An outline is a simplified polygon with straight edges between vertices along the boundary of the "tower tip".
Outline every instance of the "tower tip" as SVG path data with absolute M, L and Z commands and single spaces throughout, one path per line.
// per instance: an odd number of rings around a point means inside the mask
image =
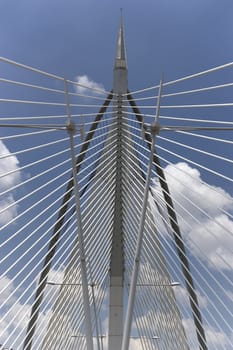
M 117 47 L 116 51 L 115 64 L 115 69 L 118 68 L 127 69 L 126 55 L 125 44 L 124 36 L 123 19 L 123 10 L 124 9 L 120 8 L 120 26 L 118 34 Z
M 121 24 L 123 21 L 123 8 L 121 6 L 120 10 L 120 14 Z

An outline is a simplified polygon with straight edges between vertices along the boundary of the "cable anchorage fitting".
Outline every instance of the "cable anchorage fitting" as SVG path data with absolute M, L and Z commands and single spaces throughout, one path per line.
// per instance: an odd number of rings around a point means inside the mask
M 76 126 L 74 122 L 72 121 L 68 121 L 66 125 L 66 128 L 69 133 L 75 134 L 76 132 Z
M 75 133 L 79 132 L 81 140 L 83 141 L 85 137 L 85 130 L 84 123 L 78 125 L 78 129 L 76 125 L 73 121 L 69 121 L 66 125 L 66 128 L 68 132 L 69 133 L 74 135 Z
M 160 132 L 161 128 L 159 124 L 160 123 L 153 123 L 151 126 L 151 133 L 154 135 L 158 135 Z

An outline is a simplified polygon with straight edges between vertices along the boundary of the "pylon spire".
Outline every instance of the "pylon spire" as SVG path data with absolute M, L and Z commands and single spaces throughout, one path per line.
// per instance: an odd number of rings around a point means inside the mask
M 122 69 L 127 69 L 126 51 L 125 48 L 124 32 L 123 21 L 122 9 L 121 8 L 120 25 L 118 35 L 117 46 L 116 50 L 115 65 L 115 69 L 121 68 Z

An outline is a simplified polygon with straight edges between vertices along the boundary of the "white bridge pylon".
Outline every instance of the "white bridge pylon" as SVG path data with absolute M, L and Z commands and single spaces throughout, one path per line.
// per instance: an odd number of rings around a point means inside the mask
M 229 79 L 232 74 L 233 62 L 171 81 L 162 80 L 157 85 L 130 92 L 128 86 L 128 72 L 123 25 L 121 17 L 114 68 L 113 88 L 110 92 L 95 88 L 1 57 L 0 166 L 1 185 L 0 214 L 1 233 L 0 238 L 0 349 L 35 350 L 83 350 L 171 350 L 232 350 L 233 318 L 232 296 L 233 292 L 233 211 L 232 108 L 233 84 Z

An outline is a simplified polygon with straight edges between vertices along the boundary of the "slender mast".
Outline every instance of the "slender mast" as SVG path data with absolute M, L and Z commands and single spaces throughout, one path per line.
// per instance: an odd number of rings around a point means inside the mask
M 110 268 L 110 289 L 109 312 L 109 342 L 108 349 L 115 350 L 120 350 L 121 348 L 123 332 L 123 309 L 124 295 L 123 291 L 124 275 L 124 267 L 122 227 L 122 148 L 122 144 L 121 140 L 122 136 L 122 122 L 123 112 L 125 109 L 125 104 L 122 100 L 122 94 L 127 93 L 128 83 L 128 75 L 126 57 L 124 38 L 123 22 L 121 13 L 120 26 L 118 36 L 115 61 L 114 69 L 113 88 L 114 97 L 113 108 L 113 114 L 117 116 L 117 122 L 118 126 L 117 131 L 117 148 L 116 171 L 115 205 L 113 229 L 113 235 L 112 250 Z

